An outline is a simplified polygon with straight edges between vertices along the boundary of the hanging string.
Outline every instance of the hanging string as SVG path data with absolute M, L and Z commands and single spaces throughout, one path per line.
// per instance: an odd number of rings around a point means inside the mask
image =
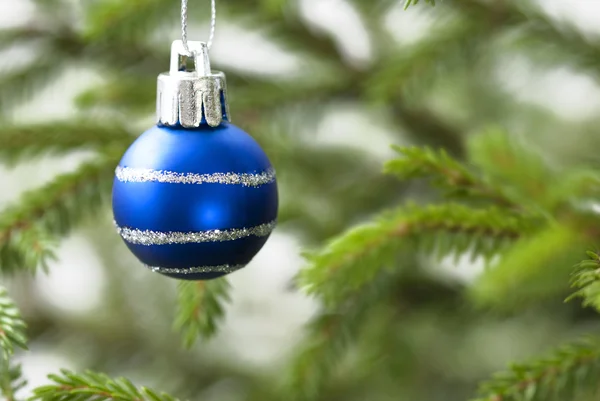
M 188 0 L 181 0 L 181 15 L 182 37 L 182 41 L 184 49 L 187 53 L 191 55 L 188 45 L 187 29 L 188 11 Z M 207 47 L 210 51 L 214 37 L 216 25 L 216 0 L 211 0 L 211 21 L 209 38 L 207 42 Z

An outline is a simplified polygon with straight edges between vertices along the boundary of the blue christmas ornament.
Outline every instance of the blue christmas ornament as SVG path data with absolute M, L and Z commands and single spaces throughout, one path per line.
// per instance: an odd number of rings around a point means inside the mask
M 113 191 L 113 207 L 115 223 L 118 231 L 128 247 L 142 263 L 152 270 L 174 278 L 194 280 L 212 279 L 237 270 L 247 265 L 265 243 L 276 223 L 278 204 L 277 187 L 274 170 L 264 152 L 252 137 L 229 122 L 224 74 L 211 72 L 206 45 L 200 42 L 188 42 L 195 57 L 196 71 L 185 71 L 184 49 L 180 40 L 173 43 L 171 72 L 160 75 L 158 81 L 158 125 L 142 134 L 127 151 L 116 170 Z

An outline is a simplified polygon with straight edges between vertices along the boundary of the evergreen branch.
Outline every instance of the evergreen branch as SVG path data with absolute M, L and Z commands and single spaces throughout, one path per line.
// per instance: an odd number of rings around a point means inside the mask
M 570 65 L 574 64 L 597 74 L 600 63 L 600 47 L 597 42 L 586 36 L 577 26 L 563 22 L 559 23 L 554 21 L 533 3 L 527 2 L 483 2 L 476 0 L 464 0 L 455 2 L 449 2 L 449 4 L 464 14 L 466 18 L 473 20 L 480 21 L 490 30 L 508 29 L 517 27 L 521 29 L 521 34 L 516 44 L 522 46 L 527 44 L 527 55 L 535 54 L 535 49 L 540 49 L 546 54 L 555 57 L 558 53 Z
M 387 162 L 385 166 L 385 172 L 393 174 L 403 180 L 418 178 L 433 178 L 436 185 L 444 189 L 448 195 L 469 198 L 474 197 L 488 199 L 504 206 L 518 208 L 516 204 L 506 197 L 501 190 L 492 186 L 471 172 L 461 163 L 450 156 L 443 150 L 435 151 L 428 148 L 411 147 L 405 148 L 395 146 L 394 149 L 404 157 Z
M 282 200 L 279 221 L 289 220 L 299 231 L 310 235 L 311 240 L 320 242 L 340 233 L 348 227 L 348 221 L 354 219 L 356 215 L 378 213 L 382 207 L 388 207 L 391 203 L 396 202 L 403 186 L 399 186 L 393 177 L 381 174 L 381 164 L 360 149 L 332 147 L 316 147 L 295 135 L 281 134 L 297 128 L 297 122 L 305 121 L 316 112 L 311 109 L 306 115 L 295 112 L 296 117 L 291 120 L 285 112 L 280 119 L 272 118 L 268 121 L 264 121 L 249 130 L 263 146 L 273 165 L 278 166 L 278 176 L 284 192 L 302 194 Z M 314 208 L 315 202 L 323 206 L 320 212 Z M 355 185 L 358 179 L 363 183 L 359 186 Z M 329 188 L 326 194 L 322 188 Z M 332 210 L 323 214 L 322 210 Z
M 535 151 L 532 147 L 522 142 L 520 138 L 510 135 L 503 129 L 499 127 L 492 127 L 480 134 L 471 136 L 468 143 L 469 157 L 483 172 L 491 183 L 501 188 L 513 199 L 523 205 L 528 205 L 545 208 L 550 198 L 549 193 L 554 183 L 558 181 L 559 174 L 550 167 L 550 163 L 545 160 L 540 153 Z
M 22 376 L 22 370 L 20 365 L 11 365 L 10 359 L 0 357 L 0 393 L 4 396 L 4 400 L 9 401 L 15 401 L 15 394 L 27 384 L 27 381 Z
M 419 0 L 406 0 L 406 2 L 404 7 L 405 11 L 407 9 L 412 5 L 417 5 L 419 2 Z M 426 5 L 427 4 L 430 4 L 431 6 L 435 6 L 435 0 L 425 0 Z
M 511 367 L 509 371 L 498 374 L 488 382 L 483 384 L 480 389 L 480 397 L 472 401 L 519 401 L 523 400 L 532 401 L 560 401 L 576 399 L 576 395 L 587 386 L 595 386 L 597 377 L 600 373 L 600 340 L 590 338 L 560 348 L 552 353 L 548 358 L 526 364 L 518 364 Z
M 46 31 L 38 29 L 37 27 L 28 26 L 24 27 L 11 28 L 0 30 L 0 50 L 7 48 L 21 42 L 25 42 L 29 40 L 36 39 L 44 38 L 48 34 Z
M 162 22 L 179 13 L 179 7 L 169 1 L 161 0 L 134 0 L 127 2 L 99 3 L 88 11 L 89 19 L 84 35 L 95 49 L 91 51 L 101 58 L 113 60 L 120 64 L 130 61 L 138 63 L 142 60 L 148 60 L 149 55 L 155 60 L 162 60 L 152 56 L 152 49 L 144 49 L 140 42 L 143 36 L 154 30 Z M 335 65 L 339 64 L 339 50 L 333 39 L 317 35 L 308 28 L 296 10 L 283 4 L 277 7 L 269 6 L 264 2 L 256 0 L 232 0 L 220 7 L 219 15 L 237 18 L 252 15 L 252 19 L 243 21 L 246 27 L 266 31 L 271 39 L 284 45 L 288 49 L 301 51 L 315 56 L 320 61 L 328 61 Z M 189 7 L 190 20 L 202 20 L 210 14 L 200 7 Z M 119 51 L 118 48 L 126 49 L 126 52 Z M 117 54 L 123 57 L 113 57 Z
M 469 160 L 480 169 L 485 176 L 485 182 L 506 198 L 511 200 L 515 207 L 550 214 L 569 203 L 577 196 L 594 196 L 599 187 L 599 180 L 597 172 L 580 169 L 562 171 L 555 167 L 555 164 L 533 146 L 525 142 L 522 137 L 517 137 L 508 133 L 500 127 L 492 127 L 487 129 L 480 134 L 471 136 L 468 143 Z
M 365 83 L 363 87 L 369 98 L 388 105 L 401 94 L 403 98 L 408 98 L 407 94 L 415 94 L 414 85 L 419 89 L 425 88 L 423 84 L 430 84 L 440 73 L 440 69 L 449 70 L 470 66 L 473 61 L 481 54 L 477 51 L 485 41 L 481 32 L 484 27 L 478 20 L 468 19 L 461 19 L 456 23 L 444 25 L 418 43 L 399 50 L 393 48 L 381 57 L 370 73 L 362 77 Z M 398 101 L 398 106 L 407 109 L 411 108 L 405 103 L 415 104 L 414 97 L 410 97 L 412 102 L 404 102 Z M 431 62 L 436 59 L 436 63 Z
M 396 123 L 402 126 L 415 144 L 431 144 L 445 148 L 455 155 L 462 155 L 464 151 L 462 142 L 464 137 L 462 131 L 416 101 L 424 92 L 428 92 L 440 76 L 440 70 L 458 71 L 470 68 L 480 55 L 485 42 L 480 33 L 481 29 L 479 21 L 466 19 L 454 24 L 450 24 L 430 35 L 416 44 L 401 50 L 392 50 L 384 55 L 372 69 L 370 73 L 356 79 L 355 82 L 364 82 L 360 87 L 360 91 L 369 100 L 389 108 Z M 430 60 L 437 60 L 433 64 Z
M 348 348 L 359 335 L 375 305 L 388 295 L 394 281 L 387 275 L 382 275 L 363 290 L 347 299 L 334 311 L 326 311 L 317 316 L 308 326 L 308 335 L 293 360 L 285 381 L 284 393 L 292 399 L 305 401 L 318 399 L 326 385 L 330 382 L 336 368 Z
M 457 157 L 463 157 L 465 152 L 464 145 L 464 136 L 461 129 L 439 116 L 433 111 L 426 107 L 416 107 L 408 104 L 410 96 L 396 96 L 389 99 L 395 122 L 406 130 L 405 132 L 413 143 L 419 146 L 424 146 L 431 145 L 436 147 L 445 149 L 451 154 Z M 412 73 L 407 79 L 419 80 L 422 75 L 421 73 Z
M 56 122 L 24 126 L 3 126 L 0 130 L 0 161 L 12 164 L 20 160 L 36 156 L 46 152 L 55 153 L 64 153 L 78 149 L 86 149 L 102 148 L 108 145 L 121 146 L 124 151 L 133 139 L 123 127 L 104 123 L 91 123 L 84 121 L 69 121 L 67 122 Z
M 573 288 L 577 288 L 579 289 L 566 299 L 567 302 L 575 298 L 583 298 L 582 306 L 592 306 L 598 311 L 600 311 L 600 256 L 594 252 L 588 252 L 589 259 L 583 261 L 577 265 L 575 270 L 572 275 L 571 283 Z
M 34 269 L 40 263 L 45 270 L 47 260 L 52 257 L 52 239 L 67 234 L 74 225 L 97 210 L 110 192 L 114 169 L 120 159 L 113 154 L 100 156 L 96 161 L 82 165 L 73 173 L 61 175 L 45 186 L 29 192 L 22 196 L 18 204 L 8 208 L 0 213 L 0 270 L 9 271 L 24 268 Z
M 53 82 L 53 78 L 57 76 L 63 69 L 65 60 L 53 55 L 49 51 L 40 56 L 37 61 L 30 65 L 0 76 L 0 109 L 4 113 L 19 105 L 24 101 L 29 100 L 33 94 L 38 93 L 43 89 Z
M 217 330 L 218 322 L 224 317 L 224 308 L 223 304 L 230 300 L 229 292 L 230 286 L 225 277 L 208 281 L 180 282 L 178 287 L 179 295 L 179 308 L 175 323 L 175 329 L 182 331 L 184 343 L 188 348 L 194 345 L 198 337 L 209 338 L 215 334 Z
M 495 208 L 483 209 L 472 209 L 456 204 L 443 204 L 426 207 L 408 206 L 384 215 L 375 222 L 354 228 L 340 237 L 334 239 L 321 251 L 308 256 L 309 265 L 300 272 L 300 281 L 307 289 L 309 293 L 318 294 L 328 304 L 334 303 L 347 293 L 358 289 L 371 280 L 384 267 L 393 267 L 396 259 L 403 250 L 413 250 L 417 246 L 424 250 L 434 251 L 440 256 L 452 254 L 457 255 L 470 252 L 474 255 L 489 258 L 498 253 L 505 244 L 518 238 L 531 229 L 531 220 L 507 211 Z
M 340 66 L 340 50 L 333 39 L 324 35 L 320 35 L 308 27 L 299 14 L 289 2 L 281 2 L 277 5 L 273 2 L 268 2 L 257 0 L 231 0 L 227 2 L 227 7 L 223 12 L 235 17 L 253 15 L 252 19 L 245 22 L 248 27 L 262 30 L 267 32 L 269 38 L 284 45 L 286 49 L 298 51 L 313 56 L 319 60 L 328 62 Z
M 572 266 L 581 253 L 581 244 L 586 242 L 586 230 L 581 227 L 575 227 L 565 224 L 551 223 L 536 232 L 521 239 L 498 259 L 490 268 L 485 271 L 469 289 L 474 301 L 482 305 L 508 310 L 515 308 L 522 308 L 526 304 L 538 302 L 543 299 L 552 298 L 567 291 L 566 279 L 569 273 L 566 266 Z
M 26 326 L 15 304 L 9 296 L 7 291 L 4 287 L 0 286 L 0 346 L 2 353 L 0 356 L 0 391 L 6 400 L 11 401 L 15 400 L 14 394 L 25 385 L 26 381 L 22 379 L 21 370 L 20 365 L 12 366 L 10 359 L 16 346 L 27 350 L 27 340 L 25 332 Z
M 91 6 L 87 13 L 88 18 L 84 35 L 90 43 L 113 42 L 126 40 L 133 44 L 139 39 L 166 21 L 170 21 L 180 9 L 175 3 L 164 0 L 132 0 L 125 2 L 108 2 L 96 3 Z M 190 12 L 195 12 L 195 15 L 205 15 L 209 13 L 201 13 L 197 10 L 190 8 Z
M 19 311 L 4 287 L 0 286 L 0 348 L 2 348 L 4 359 L 8 359 L 13 354 L 15 346 L 25 349 L 27 349 L 27 339 L 25 333 L 26 325 L 21 316 Z
M 95 108 L 103 108 L 121 113 L 146 115 L 156 100 L 156 79 L 153 77 L 140 76 L 135 74 L 128 74 L 118 74 L 111 81 L 103 83 L 82 93 L 76 97 L 75 102 L 80 109 L 87 110 Z
M 158 393 L 151 389 L 144 387 L 137 388 L 132 382 L 124 378 L 119 378 L 113 379 L 104 374 L 88 371 L 82 374 L 78 374 L 67 370 L 62 370 L 60 375 L 52 374 L 48 376 L 55 384 L 42 386 L 34 389 L 34 395 L 28 400 L 53 401 L 62 401 L 73 400 L 84 401 L 107 400 L 130 401 L 177 401 L 177 399 L 165 393 Z

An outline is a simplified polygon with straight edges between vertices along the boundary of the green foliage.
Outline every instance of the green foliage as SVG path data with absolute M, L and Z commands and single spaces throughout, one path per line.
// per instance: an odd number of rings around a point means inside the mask
M 326 385 L 330 383 L 341 360 L 352 343 L 360 334 L 369 318 L 372 308 L 389 294 L 393 281 L 386 275 L 382 275 L 360 292 L 349 297 L 335 309 L 324 311 L 313 319 L 307 327 L 308 335 L 296 353 L 286 377 L 284 392 L 293 400 L 317 400 Z
M 3 355 L 3 359 L 7 359 L 13 354 L 15 346 L 25 349 L 27 349 L 25 331 L 26 325 L 21 316 L 19 311 L 14 303 L 10 298 L 6 289 L 0 286 L 0 346 L 2 349 Z
M 176 16 L 176 12 L 179 9 L 176 3 L 157 0 L 133 0 L 127 2 L 109 1 L 93 3 L 90 5 L 87 14 L 88 20 L 86 21 L 84 37 L 97 40 L 101 43 L 106 42 L 122 42 L 124 39 L 136 37 L 142 31 L 148 30 L 152 25 L 159 24 L 164 21 L 172 21 Z
M 145 387 L 137 388 L 128 379 L 122 378 L 113 379 L 104 374 L 90 371 L 80 374 L 66 370 L 62 370 L 60 375 L 52 374 L 48 376 L 55 384 L 43 386 L 36 388 L 33 395 L 29 400 L 52 401 L 59 401 L 76 400 L 80 401 L 105 400 L 134 401 L 177 401 L 177 399 L 165 393 L 158 393 L 151 389 Z
M 386 163 L 384 172 L 394 175 L 403 180 L 418 178 L 432 178 L 435 185 L 443 189 L 447 196 L 462 198 L 471 200 L 480 198 L 494 202 L 501 206 L 515 207 L 514 203 L 505 196 L 500 189 L 492 186 L 482 178 L 473 173 L 460 162 L 450 156 L 443 150 L 435 151 L 428 148 L 408 147 L 395 147 L 393 148 L 404 157 L 392 160 Z
M 419 0 L 406 0 L 405 7 L 405 9 L 408 9 L 411 5 L 415 5 L 419 3 Z M 425 0 L 425 3 L 432 5 L 430 6 L 435 6 L 435 0 Z
M 22 376 L 20 365 L 14 365 L 10 362 L 16 346 L 27 350 L 27 340 L 25 332 L 26 326 L 17 307 L 8 294 L 6 289 L 0 285 L 0 347 L 3 351 L 0 355 L 0 391 L 8 401 L 14 400 L 15 393 L 23 387 L 26 383 Z
M 15 401 L 15 394 L 25 386 L 27 382 L 22 376 L 22 370 L 20 365 L 15 365 L 13 366 L 8 358 L 0 358 L 0 392 L 6 401 Z
M 155 77 L 150 77 L 140 76 L 133 74 L 119 74 L 110 82 L 106 82 L 82 93 L 75 99 L 76 104 L 83 110 L 89 111 L 99 109 L 105 111 L 113 111 L 117 110 L 127 118 L 137 115 L 146 116 L 149 109 L 151 109 L 155 101 L 156 91 L 154 87 L 155 81 Z M 115 130 L 111 132 L 107 132 L 109 138 L 112 136 L 117 135 L 119 130 Z M 121 140 L 127 137 L 121 135 Z
M 64 61 L 55 55 L 43 53 L 38 60 L 30 65 L 8 74 L 0 76 L 0 110 L 5 114 L 17 105 L 23 102 L 31 99 L 31 94 L 43 89 L 53 81 L 59 74 L 64 67 Z
M 600 372 L 600 341 L 595 338 L 589 338 L 560 348 L 552 353 L 548 358 L 526 364 L 514 364 L 509 371 L 497 374 L 492 380 L 483 384 L 480 390 L 480 397 L 472 401 L 555 401 L 574 400 L 581 390 L 587 387 L 596 385 L 597 376 Z
M 114 168 L 118 162 L 118 158 L 109 154 L 81 166 L 75 172 L 61 175 L 42 187 L 24 194 L 18 203 L 0 212 L 0 270 L 6 272 L 26 268 L 34 270 L 39 264 L 46 269 L 45 263 L 54 256 L 52 252 L 54 241 L 57 237 L 66 235 L 73 227 L 87 217 L 95 214 L 108 197 L 113 178 Z
M 516 100 L 499 83 L 495 70 L 501 56 L 522 56 L 542 67 L 558 66 L 599 75 L 599 46 L 585 34 L 564 22 L 556 23 L 528 1 L 459 0 L 442 4 L 444 13 L 435 8 L 427 37 L 398 45 L 384 27 L 393 1 L 354 1 L 373 48 L 367 69 L 327 30 L 314 29 L 293 2 L 285 0 L 229 0 L 218 8 L 231 24 L 255 31 L 301 61 L 303 74 L 280 76 L 226 68 L 235 122 L 248 130 L 263 145 L 277 169 L 282 198 L 280 219 L 310 244 L 334 238 L 308 257 L 308 265 L 299 275 L 300 284 L 324 303 L 289 366 L 286 391 L 272 399 L 328 400 L 377 398 L 377 393 L 404 399 L 466 399 L 447 389 L 472 388 L 472 381 L 489 367 L 474 358 L 462 360 L 479 345 L 475 340 L 448 370 L 440 362 L 440 353 L 455 345 L 451 336 L 477 340 L 475 325 L 482 321 L 481 310 L 446 305 L 449 298 L 505 308 L 518 315 L 525 307 L 565 296 L 568 270 L 584 249 L 599 240 L 598 217 L 584 208 L 600 200 L 600 177 L 595 160 L 597 122 L 574 123 Z M 34 0 L 35 14 L 26 26 L 0 31 L 0 48 L 32 44 L 33 62 L 0 74 L 0 110 L 6 116 L 72 66 L 90 66 L 102 75 L 102 83 L 76 96 L 77 115 L 69 121 L 34 125 L 16 122 L 0 127 L 0 162 L 11 165 L 47 154 L 63 156 L 83 149 L 97 152 L 92 161 L 23 196 L 12 206 L 0 211 L 0 271 L 7 273 L 44 267 L 59 240 L 105 207 L 117 160 L 133 138 L 128 129 L 113 122 L 149 117 L 155 100 L 156 74 L 168 67 L 168 39 L 178 19 L 179 3 L 168 0 L 105 0 L 77 5 L 61 0 Z M 592 378 L 598 374 L 598 341 L 592 340 L 563 348 L 548 359 L 516 367 L 483 386 L 480 401 L 568 399 L 595 385 Z M 146 361 L 172 349 L 170 335 L 137 329 L 137 315 L 121 297 L 99 327 L 48 316 L 35 308 L 31 325 L 37 335 L 55 330 L 62 341 L 92 337 L 108 349 L 86 355 L 86 362 L 118 369 L 124 351 Z M 392 132 L 394 142 L 420 146 L 396 148 L 401 157 L 386 164 L 386 172 L 402 180 L 427 178 L 454 203 L 406 205 L 405 198 L 414 194 L 423 203 L 437 194 L 426 185 L 402 185 L 379 173 L 380 161 L 367 151 L 343 145 L 325 146 L 311 136 L 323 118 L 340 104 L 352 104 Z M 225 379 L 248 400 L 266 400 L 274 385 L 255 372 L 192 364 L 196 357 L 178 359 L 174 351 L 168 366 L 157 369 L 168 384 L 186 386 L 195 395 L 220 398 L 210 392 Z M 215 334 L 229 298 L 229 284 L 224 279 L 180 285 L 176 328 L 181 331 L 186 347 Z M 37 389 L 33 400 L 172 400 L 129 382 L 90 372 L 80 375 L 65 371 L 53 378 L 55 384 Z M 488 268 L 471 286 L 440 290 L 444 277 L 431 278 L 437 285 L 428 290 L 421 276 L 431 259 L 416 256 L 463 256 L 484 257 Z M 2 360 L 0 386 L 8 401 L 22 385 L 19 369 L 7 358 L 15 346 L 25 346 L 23 325 L 11 301 L 0 292 L 0 343 L 7 357 Z M 571 279 L 578 298 L 599 310 L 597 282 L 598 256 L 590 253 L 592 260 L 581 263 Z M 350 368 L 373 368 L 373 379 L 360 394 L 339 370 L 344 361 Z M 352 348 L 368 326 L 384 357 Z M 410 334 L 435 333 L 431 348 L 414 357 Z M 552 306 L 551 319 L 579 327 L 582 317 Z M 208 3 L 190 8 L 190 25 L 206 22 Z M 371 313 L 380 310 L 405 312 L 400 322 L 391 322 Z M 412 361 L 410 386 L 398 367 L 406 359 Z M 110 291 L 132 292 L 134 285 L 113 281 Z M 447 312 L 455 327 L 440 327 L 438 311 Z M 569 147 L 577 162 L 570 164 L 560 152 Z M 481 132 L 480 127 L 501 123 L 512 129 L 494 128 Z M 141 375 L 152 370 L 143 364 L 135 364 Z M 594 164 L 582 166 L 585 151 Z M 339 385 L 340 394 L 330 394 L 331 388 Z M 393 377 L 392 384 L 382 381 L 385 375 Z M 406 0 L 406 9 L 420 0 Z
M 521 307 L 551 294 L 563 292 L 568 290 L 568 279 L 571 267 L 581 253 L 581 245 L 585 240 L 583 235 L 575 228 L 558 224 L 552 224 L 546 228 L 517 242 L 514 247 L 505 252 L 498 261 L 483 275 L 479 278 L 471 289 L 471 294 L 476 302 L 480 304 L 510 309 Z
M 560 175 L 550 167 L 550 163 L 542 158 L 541 154 L 532 146 L 524 143 L 522 139 L 499 128 L 492 128 L 472 137 L 468 143 L 469 153 L 470 158 L 475 165 L 479 167 L 492 183 L 502 189 L 509 197 L 523 206 L 534 208 L 551 206 L 548 201 L 553 200 L 549 195 L 550 191 L 560 180 Z
M 527 1 L 519 2 L 506 2 L 499 7 L 494 3 L 481 2 L 476 0 L 464 0 L 453 3 L 458 11 L 464 14 L 467 18 L 479 21 L 489 26 L 494 30 L 512 30 L 516 34 L 512 39 L 517 50 L 527 51 L 528 55 L 544 67 L 568 64 L 584 71 L 597 74 L 597 68 L 600 62 L 598 44 L 593 41 L 575 25 L 564 20 L 558 23 L 551 18 L 532 2 Z
M 473 209 L 457 204 L 443 204 L 423 207 L 415 206 L 408 206 L 384 214 L 373 223 L 368 223 L 352 229 L 341 236 L 330 241 L 321 251 L 307 255 L 309 264 L 300 274 L 300 283 L 309 293 L 318 295 L 328 304 L 334 304 L 341 299 L 349 292 L 356 291 L 371 280 L 384 268 L 393 269 L 403 252 L 412 252 L 416 249 L 435 252 L 438 256 L 455 255 L 471 252 L 473 256 L 480 256 L 490 259 L 511 242 L 530 231 L 533 221 L 514 213 L 497 208 Z
M 0 129 L 0 161 L 11 164 L 48 153 L 53 154 L 63 154 L 78 150 L 93 150 L 112 146 L 125 148 L 132 141 L 132 137 L 123 128 L 116 125 L 104 122 L 100 123 L 91 123 L 87 121 L 69 121 L 67 122 L 54 122 L 46 124 L 28 125 L 8 125 Z
M 600 256 L 594 252 L 587 252 L 590 259 L 582 261 L 577 266 L 571 277 L 571 286 L 578 289 L 571 296 L 567 298 L 567 301 L 577 298 L 582 298 L 583 306 L 591 306 L 600 312 Z
M 230 301 L 229 291 L 231 287 L 225 278 L 213 279 L 215 280 L 190 282 L 186 281 L 180 282 L 178 286 L 179 300 L 179 307 L 174 327 L 182 332 L 184 344 L 189 348 L 195 343 L 199 336 L 206 339 L 211 337 L 216 333 L 219 321 L 224 317 L 224 303 Z

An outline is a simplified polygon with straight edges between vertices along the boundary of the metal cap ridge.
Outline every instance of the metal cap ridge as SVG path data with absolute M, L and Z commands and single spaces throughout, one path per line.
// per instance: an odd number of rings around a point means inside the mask
M 212 127 L 218 127 L 223 120 L 230 121 L 225 74 L 219 71 L 211 71 L 207 43 L 196 41 L 189 41 L 188 46 L 190 53 L 186 51 L 181 40 L 177 40 L 172 43 L 171 50 L 170 71 L 159 74 L 157 85 L 157 116 L 158 124 L 173 127 L 196 128 L 203 124 L 207 124 Z M 187 67 L 188 58 L 192 58 L 194 65 L 194 70 L 189 71 Z

